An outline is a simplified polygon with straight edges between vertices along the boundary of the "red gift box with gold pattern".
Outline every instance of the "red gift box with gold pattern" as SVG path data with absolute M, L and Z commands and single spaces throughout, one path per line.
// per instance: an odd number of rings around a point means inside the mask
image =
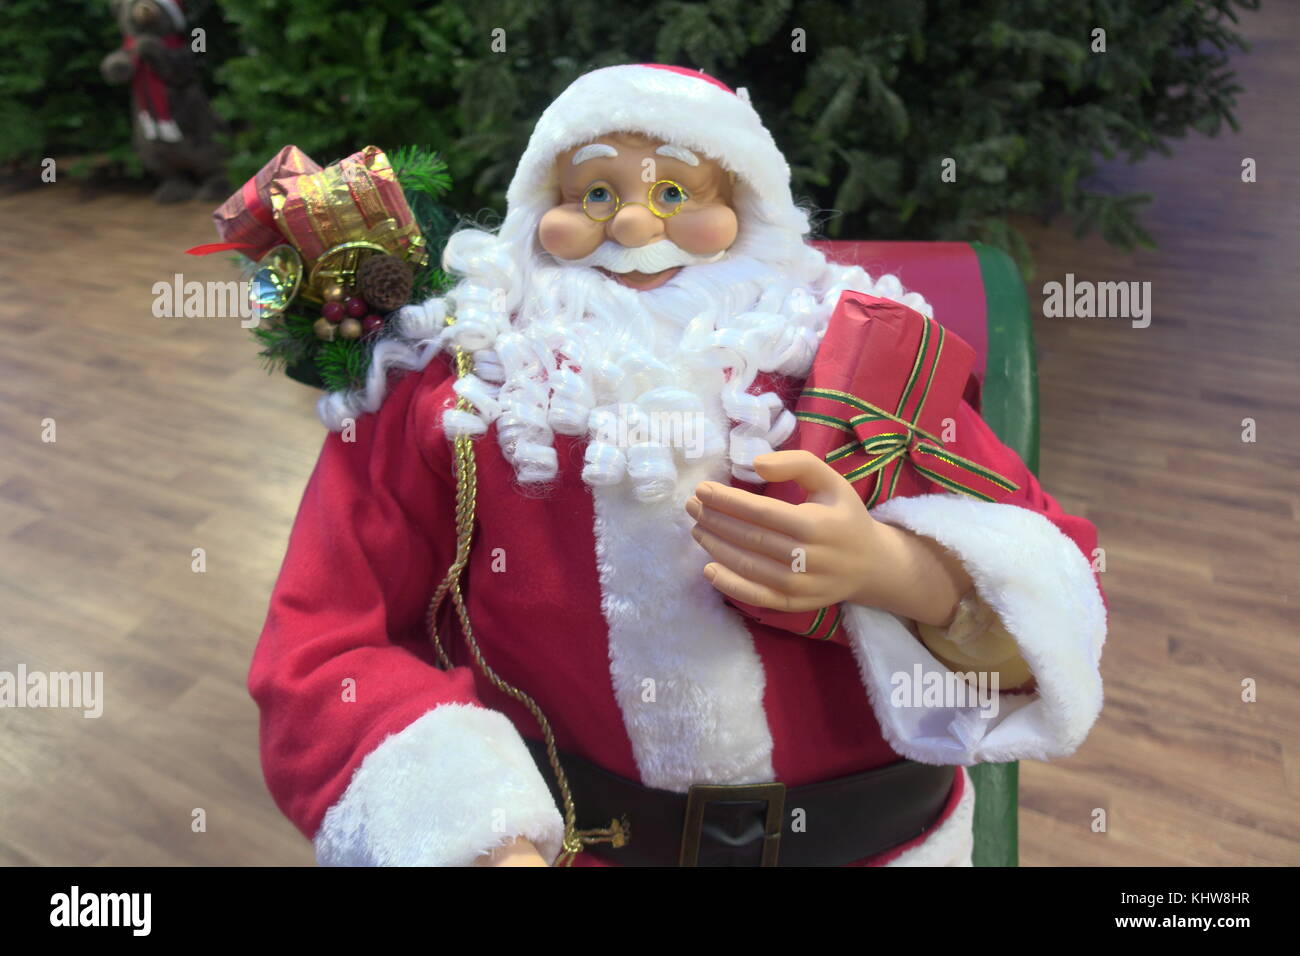
M 253 260 L 258 260 L 273 247 L 285 242 L 271 207 L 270 194 L 274 186 L 299 176 L 319 173 L 323 168 L 295 146 L 289 144 L 283 148 L 212 214 L 218 233 L 224 241 L 220 246 L 244 253 Z
M 804 449 L 818 455 L 853 485 L 869 508 L 895 496 L 946 490 L 998 502 L 1018 489 L 1014 483 L 978 463 L 962 458 L 945 448 L 943 435 L 965 395 L 975 359 L 974 350 L 954 333 L 899 302 L 847 291 L 838 302 L 794 411 L 799 425 L 783 449 Z M 840 626 L 843 612 L 840 606 L 805 612 L 784 612 L 732 602 L 733 606 L 762 623 L 816 639 L 847 643 Z M 796 483 L 784 482 L 768 485 L 765 495 L 793 503 L 802 503 L 807 496 Z
M 278 178 L 271 183 L 269 194 L 273 215 L 280 230 L 298 250 L 305 264 L 310 267 L 330 250 L 347 242 L 371 242 L 394 254 L 423 264 L 427 257 L 422 238 L 397 177 L 382 149 L 371 145 L 313 174 Z
M 297 250 L 306 269 L 311 269 L 332 254 L 360 244 L 403 257 L 418 266 L 427 263 L 427 247 L 395 173 L 384 151 L 372 145 L 323 168 L 292 144 L 285 147 L 212 214 L 222 242 L 197 246 L 188 252 L 198 255 L 235 250 L 259 261 L 271 248 L 288 242 Z

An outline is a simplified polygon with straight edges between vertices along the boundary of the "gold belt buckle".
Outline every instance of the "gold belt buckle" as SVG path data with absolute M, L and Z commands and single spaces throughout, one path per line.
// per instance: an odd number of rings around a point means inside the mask
M 778 862 L 783 822 L 783 813 L 787 786 L 779 781 L 765 784 L 741 785 L 693 785 L 689 791 L 679 859 L 679 867 L 696 867 L 698 863 L 702 826 L 706 805 L 715 802 L 737 803 L 744 802 L 761 802 L 766 804 L 761 867 L 776 867 Z

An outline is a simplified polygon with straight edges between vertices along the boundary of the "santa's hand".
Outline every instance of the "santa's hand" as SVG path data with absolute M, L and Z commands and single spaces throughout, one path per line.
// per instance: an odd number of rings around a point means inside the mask
M 522 866 L 545 867 L 549 865 L 537 850 L 534 844 L 523 837 L 519 837 L 510 842 L 482 855 L 474 862 L 474 866 L 487 867 L 517 867 Z
M 697 521 L 692 535 L 714 560 L 703 571 L 716 590 L 743 603 L 786 611 L 804 611 L 822 608 L 845 600 L 857 600 L 874 572 L 880 524 L 872 518 L 850 484 L 822 460 L 806 451 L 783 451 L 760 456 L 754 460 L 754 470 L 767 482 L 794 480 L 809 494 L 806 503 L 796 505 L 713 482 L 701 483 L 685 509 Z
M 929 623 L 945 626 L 971 582 L 959 563 L 931 541 L 874 520 L 852 486 L 823 460 L 806 451 L 782 451 L 756 457 L 753 468 L 767 482 L 794 480 L 808 493 L 806 502 L 796 505 L 713 482 L 703 482 L 685 508 L 697 522 L 692 535 L 714 560 L 704 567 L 704 575 L 718 591 L 742 603 L 785 611 L 809 611 L 847 601 L 876 607 Z

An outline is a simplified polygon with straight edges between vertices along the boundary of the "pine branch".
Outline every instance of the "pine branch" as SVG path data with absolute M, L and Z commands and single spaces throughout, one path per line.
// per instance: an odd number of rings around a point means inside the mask
M 358 388 L 363 384 L 370 361 L 370 347 L 359 340 L 337 339 L 331 342 L 322 342 L 315 356 L 315 364 L 328 391 L 343 391 Z
M 402 146 L 388 155 L 403 192 L 420 194 L 434 200 L 446 194 L 451 188 L 452 183 L 447 166 L 438 153 L 430 149 L 416 146 Z

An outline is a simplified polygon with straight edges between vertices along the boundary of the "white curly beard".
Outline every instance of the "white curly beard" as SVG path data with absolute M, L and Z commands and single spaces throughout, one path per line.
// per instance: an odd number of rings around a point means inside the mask
M 631 290 L 590 267 L 567 264 L 542 267 L 535 272 L 533 300 L 517 313 L 512 331 L 498 338 L 495 352 L 501 363 L 498 434 L 519 472 L 547 480 L 555 476 L 553 433 L 587 437 L 582 478 L 594 486 L 629 481 L 641 501 L 657 501 L 673 489 L 681 459 L 714 459 L 730 454 L 737 476 L 757 480 L 750 467 L 754 456 L 780 445 L 794 430 L 794 418 L 776 401 L 747 393 L 758 371 L 804 372 L 811 360 L 820 334 L 810 307 L 797 319 L 782 311 L 779 271 L 750 258 L 730 256 L 712 264 L 688 266 L 661 287 L 647 291 Z

